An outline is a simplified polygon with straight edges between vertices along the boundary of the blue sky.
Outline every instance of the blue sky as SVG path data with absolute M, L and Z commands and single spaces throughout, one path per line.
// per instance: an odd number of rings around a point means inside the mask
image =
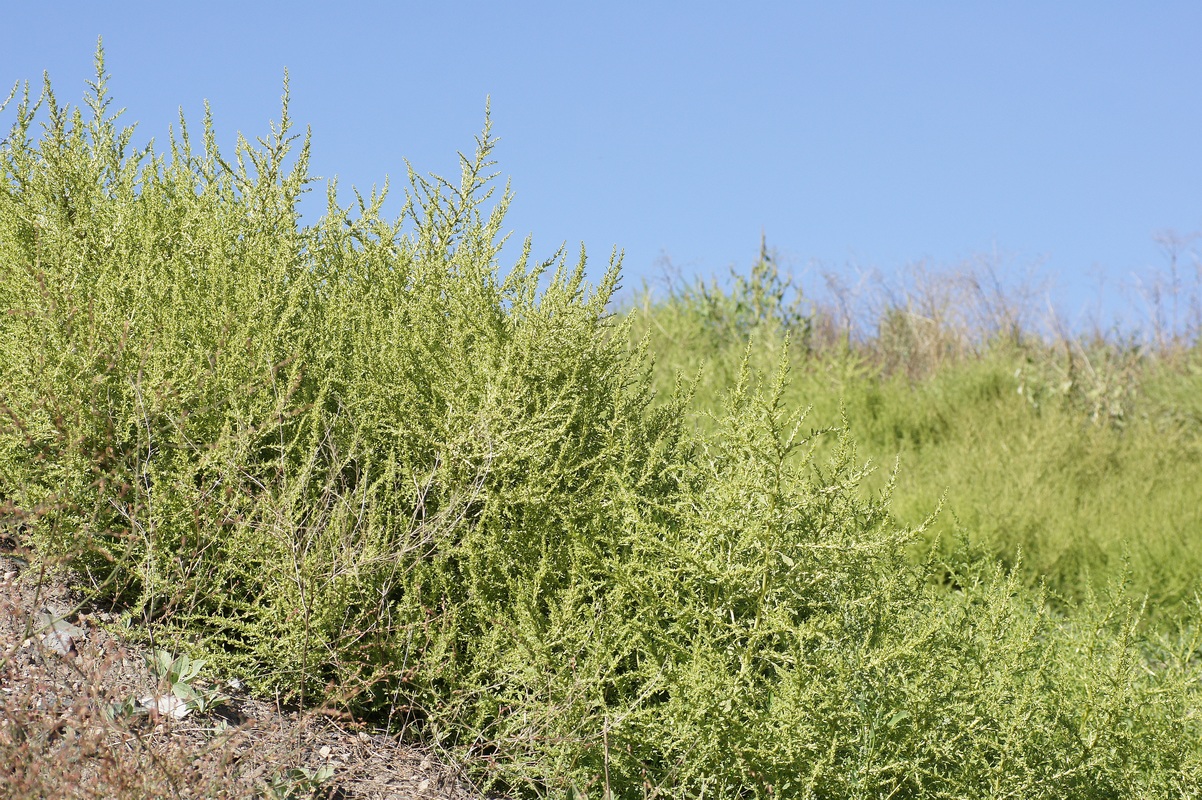
M 1100 277 L 1112 311 L 1132 295 L 1131 276 L 1168 263 L 1154 237 L 1167 229 L 1186 236 L 1202 227 L 1202 3 L 693 3 L 645 2 L 406 3 L 22 3 L 6 9 L 0 81 L 38 80 L 48 70 L 61 101 L 82 98 L 97 37 L 103 36 L 114 96 L 144 138 L 164 139 L 180 108 L 197 124 L 208 98 L 220 132 L 262 135 L 278 113 L 284 68 L 291 76 L 293 119 L 313 128 L 313 173 L 367 189 L 387 176 L 403 183 L 406 158 L 421 172 L 455 173 L 457 150 L 470 150 L 490 95 L 499 170 L 512 179 L 515 200 L 507 223 L 518 241 L 532 233 L 538 256 L 585 243 L 597 275 L 613 247 L 625 251 L 626 286 L 659 277 L 666 257 L 687 276 L 721 274 L 753 263 L 762 231 L 803 285 L 816 289 L 822 273 L 877 269 L 887 276 L 919 260 L 936 269 L 988 254 L 1004 273 L 1038 270 L 1058 286 L 1055 298 L 1071 318 L 1096 296 Z

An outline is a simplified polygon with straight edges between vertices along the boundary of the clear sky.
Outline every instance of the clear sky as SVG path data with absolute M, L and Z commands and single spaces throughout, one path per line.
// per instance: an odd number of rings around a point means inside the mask
M 1060 287 L 1057 298 L 1070 316 L 1096 295 L 1100 275 L 1117 303 L 1132 275 L 1167 263 L 1154 237 L 1167 229 L 1184 236 L 1202 230 L 1202 2 L 1012 2 L 807 3 L 803 2 L 340 2 L 58 2 L 13 4 L 5 9 L 0 81 L 38 80 L 48 70 L 61 101 L 82 98 L 98 35 L 103 37 L 115 99 L 144 138 L 163 140 L 180 107 L 198 125 L 207 98 L 221 133 L 263 135 L 278 112 L 284 69 L 291 75 L 292 117 L 313 130 L 313 173 L 365 189 L 389 176 L 403 184 L 406 158 L 419 170 L 455 174 L 457 150 L 471 150 L 490 95 L 499 169 L 512 179 L 515 201 L 507 223 L 519 241 L 530 232 L 539 257 L 584 242 L 598 271 L 614 247 L 625 251 L 626 286 L 661 275 L 664 256 L 688 275 L 720 275 L 753 263 L 762 233 L 807 286 L 823 271 L 879 269 L 887 275 L 919 260 L 937 268 L 994 253 L 1002 270 L 1039 269 Z

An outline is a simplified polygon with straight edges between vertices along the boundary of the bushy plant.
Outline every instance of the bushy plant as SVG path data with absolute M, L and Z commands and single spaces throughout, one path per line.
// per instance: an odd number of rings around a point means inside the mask
M 951 291 L 990 284 L 989 276 L 947 275 L 947 291 L 934 290 L 935 278 L 920 272 L 918 284 L 882 306 L 872 337 L 863 329 L 840 341 L 826 340 L 804 352 L 792 345 L 787 351 L 798 366 L 786 395 L 788 403 L 811 406 L 816 424 L 834 425 L 844 416 L 862 452 L 877 463 L 902 462 L 890 509 L 900 524 L 918 525 L 942 499 L 947 510 L 923 536 L 953 542 L 961 530 L 986 553 L 1022 570 L 1025 582 L 1033 587 L 1046 580 L 1053 603 L 1077 602 L 1132 566 L 1126 584 L 1135 602 L 1147 598 L 1146 621 L 1172 629 L 1198 589 L 1202 494 L 1202 428 L 1196 402 L 1197 365 L 1187 352 L 1151 347 L 1134 335 L 1072 338 L 1043 339 L 1020 322 L 1030 315 L 1006 299 L 1006 292 Z M 708 313 L 691 293 L 677 292 L 661 298 L 643 297 L 632 336 L 649 335 L 657 357 L 655 385 L 662 390 L 670 386 L 675 372 L 699 376 L 693 403 L 696 408 L 715 411 L 746 350 L 747 336 L 713 337 L 699 323 Z M 755 331 L 752 364 L 762 371 L 784 352 L 780 327 L 766 326 Z M 879 489 L 881 474 L 867 477 L 866 489 Z M 958 311 L 943 302 L 949 297 L 965 299 Z M 821 303 L 814 324 L 825 330 Z M 1009 292 L 1017 298 L 1030 293 L 1017 287 Z M 933 338 L 916 336 L 923 325 Z M 906 308 L 927 309 L 912 316 Z
M 100 62 L 85 114 L 58 106 L 48 84 L 36 103 L 26 90 L 0 157 L 0 298 L 6 312 L 0 332 L 0 492 L 41 556 L 68 558 L 94 590 L 193 647 L 210 667 L 300 702 L 334 705 L 455 748 L 486 783 L 520 792 L 737 797 L 1100 797 L 1189 793 L 1198 787 L 1196 643 L 1188 637 L 1152 652 L 1116 599 L 1062 620 L 1012 574 L 975 562 L 909 558 L 923 527 L 898 525 L 891 510 L 892 479 L 871 493 L 845 418 L 816 430 L 789 400 L 789 338 L 775 338 L 768 372 L 763 349 L 742 349 L 723 400 L 703 426 L 688 424 L 689 384 L 656 395 L 646 347 L 629 346 L 632 321 L 608 310 L 620 273 L 613 262 L 596 288 L 585 285 L 585 257 L 532 262 L 530 240 L 504 277 L 500 265 L 508 192 L 493 196 L 488 125 L 455 182 L 413 174 L 402 217 L 383 221 L 379 194 L 341 208 L 331 187 L 326 216 L 301 227 L 295 205 L 308 184 L 306 139 L 296 157 L 287 108 L 267 139 L 239 142 L 232 163 L 219 152 L 209 116 L 197 150 L 182 120 L 166 154 L 131 147 L 132 131 L 115 126 Z M 771 293 L 734 317 L 775 314 Z M 38 110 L 48 117 L 40 137 L 30 134 Z M 769 267 L 752 280 L 780 288 Z

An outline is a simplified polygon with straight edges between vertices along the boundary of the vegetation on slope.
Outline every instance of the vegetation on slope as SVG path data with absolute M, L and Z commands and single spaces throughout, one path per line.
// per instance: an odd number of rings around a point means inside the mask
M 0 153 L 0 403 L 0 490 L 8 531 L 46 559 L 67 559 L 98 598 L 122 604 L 154 630 L 177 635 L 221 673 L 307 704 L 325 703 L 444 744 L 473 759 L 482 779 L 515 792 L 737 797 L 1087 797 L 1191 795 L 1200 785 L 1196 641 L 1190 634 L 1150 639 L 1122 591 L 1092 593 L 1068 616 L 1025 587 L 1021 574 L 959 550 L 922 547 L 935 502 L 893 510 L 901 478 L 868 485 L 856 443 L 860 417 L 800 413 L 812 370 L 783 338 L 727 355 L 726 344 L 746 336 L 737 326 L 710 348 L 715 366 L 697 382 L 658 388 L 647 350 L 660 348 L 653 335 L 628 345 L 640 317 L 611 314 L 618 264 L 593 289 L 584 284 L 584 260 L 532 262 L 529 241 L 511 269 L 499 265 L 506 195 L 493 196 L 488 126 L 455 183 L 411 175 L 408 201 L 398 221 L 381 219 L 379 196 L 342 209 L 333 198 L 319 223 L 300 226 L 296 202 L 310 182 L 284 107 L 280 126 L 257 144 L 241 141 L 232 163 L 220 154 L 209 118 L 196 148 L 183 124 L 165 153 L 131 147 L 132 133 L 115 125 L 100 63 L 85 112 L 58 105 L 48 84 L 37 103 L 25 92 Z M 686 416 L 695 401 L 713 409 L 703 426 Z
M 719 409 L 726 384 L 748 355 L 760 370 L 787 356 L 794 368 L 784 401 L 811 410 L 809 418 L 822 425 L 846 424 L 866 459 L 882 468 L 865 480 L 866 489 L 878 489 L 899 462 L 889 511 L 901 525 L 920 525 L 941 502 L 944 511 L 928 528 L 927 542 L 938 539 L 947 547 L 967 538 L 973 548 L 1017 569 L 1031 588 L 1045 583 L 1057 602 L 1073 603 L 1117 580 L 1156 623 L 1170 629 L 1191 613 L 1202 570 L 1202 360 L 1202 317 L 1182 326 L 1158 345 L 1126 337 L 1080 336 L 1038 335 L 1014 297 L 981 288 L 996 285 L 990 271 L 925 275 L 885 298 L 862 297 L 860 313 L 809 299 L 780 272 L 766 248 L 747 277 L 738 277 L 726 288 L 708 282 L 674 287 L 660 297 L 645 288 L 635 299 L 635 340 L 647 335 L 657 358 L 654 384 L 662 393 L 679 374 L 700 375 L 693 399 L 696 425 L 708 427 L 706 412 Z M 870 326 L 839 324 L 840 314 L 868 321 Z M 1188 299 L 1200 309 L 1202 280 Z

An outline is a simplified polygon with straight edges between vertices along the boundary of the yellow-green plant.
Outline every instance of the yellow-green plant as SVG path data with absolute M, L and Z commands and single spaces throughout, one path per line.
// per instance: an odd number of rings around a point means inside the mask
M 872 493 L 845 418 L 816 427 L 790 398 L 788 338 L 774 339 L 772 358 L 741 345 L 720 403 L 704 426 L 687 422 L 691 388 L 679 381 L 656 397 L 647 342 L 630 347 L 632 320 L 609 310 L 620 268 L 612 261 L 596 288 L 585 283 L 585 259 L 533 261 L 529 239 L 511 268 L 500 267 L 508 192 L 495 195 L 488 124 L 455 182 L 412 174 L 401 218 L 382 220 L 380 194 L 342 208 L 331 187 L 326 216 L 302 227 L 296 202 L 309 185 L 307 139 L 297 151 L 286 109 L 270 136 L 222 155 L 208 115 L 197 147 L 182 120 L 165 153 L 132 147 L 133 132 L 115 126 L 101 63 L 84 112 L 59 107 L 48 84 L 37 102 L 25 91 L 0 156 L 0 403 L 0 496 L 41 558 L 66 557 L 99 597 L 125 604 L 136 618 L 190 642 L 207 663 L 258 691 L 337 706 L 455 749 L 486 784 L 520 793 L 748 797 L 1095 797 L 1187 795 L 1200 787 L 1196 640 L 1145 641 L 1120 595 L 1063 619 L 1011 574 L 973 559 L 909 558 L 924 531 L 894 520 L 891 478 Z M 780 288 L 766 267 L 756 280 Z

